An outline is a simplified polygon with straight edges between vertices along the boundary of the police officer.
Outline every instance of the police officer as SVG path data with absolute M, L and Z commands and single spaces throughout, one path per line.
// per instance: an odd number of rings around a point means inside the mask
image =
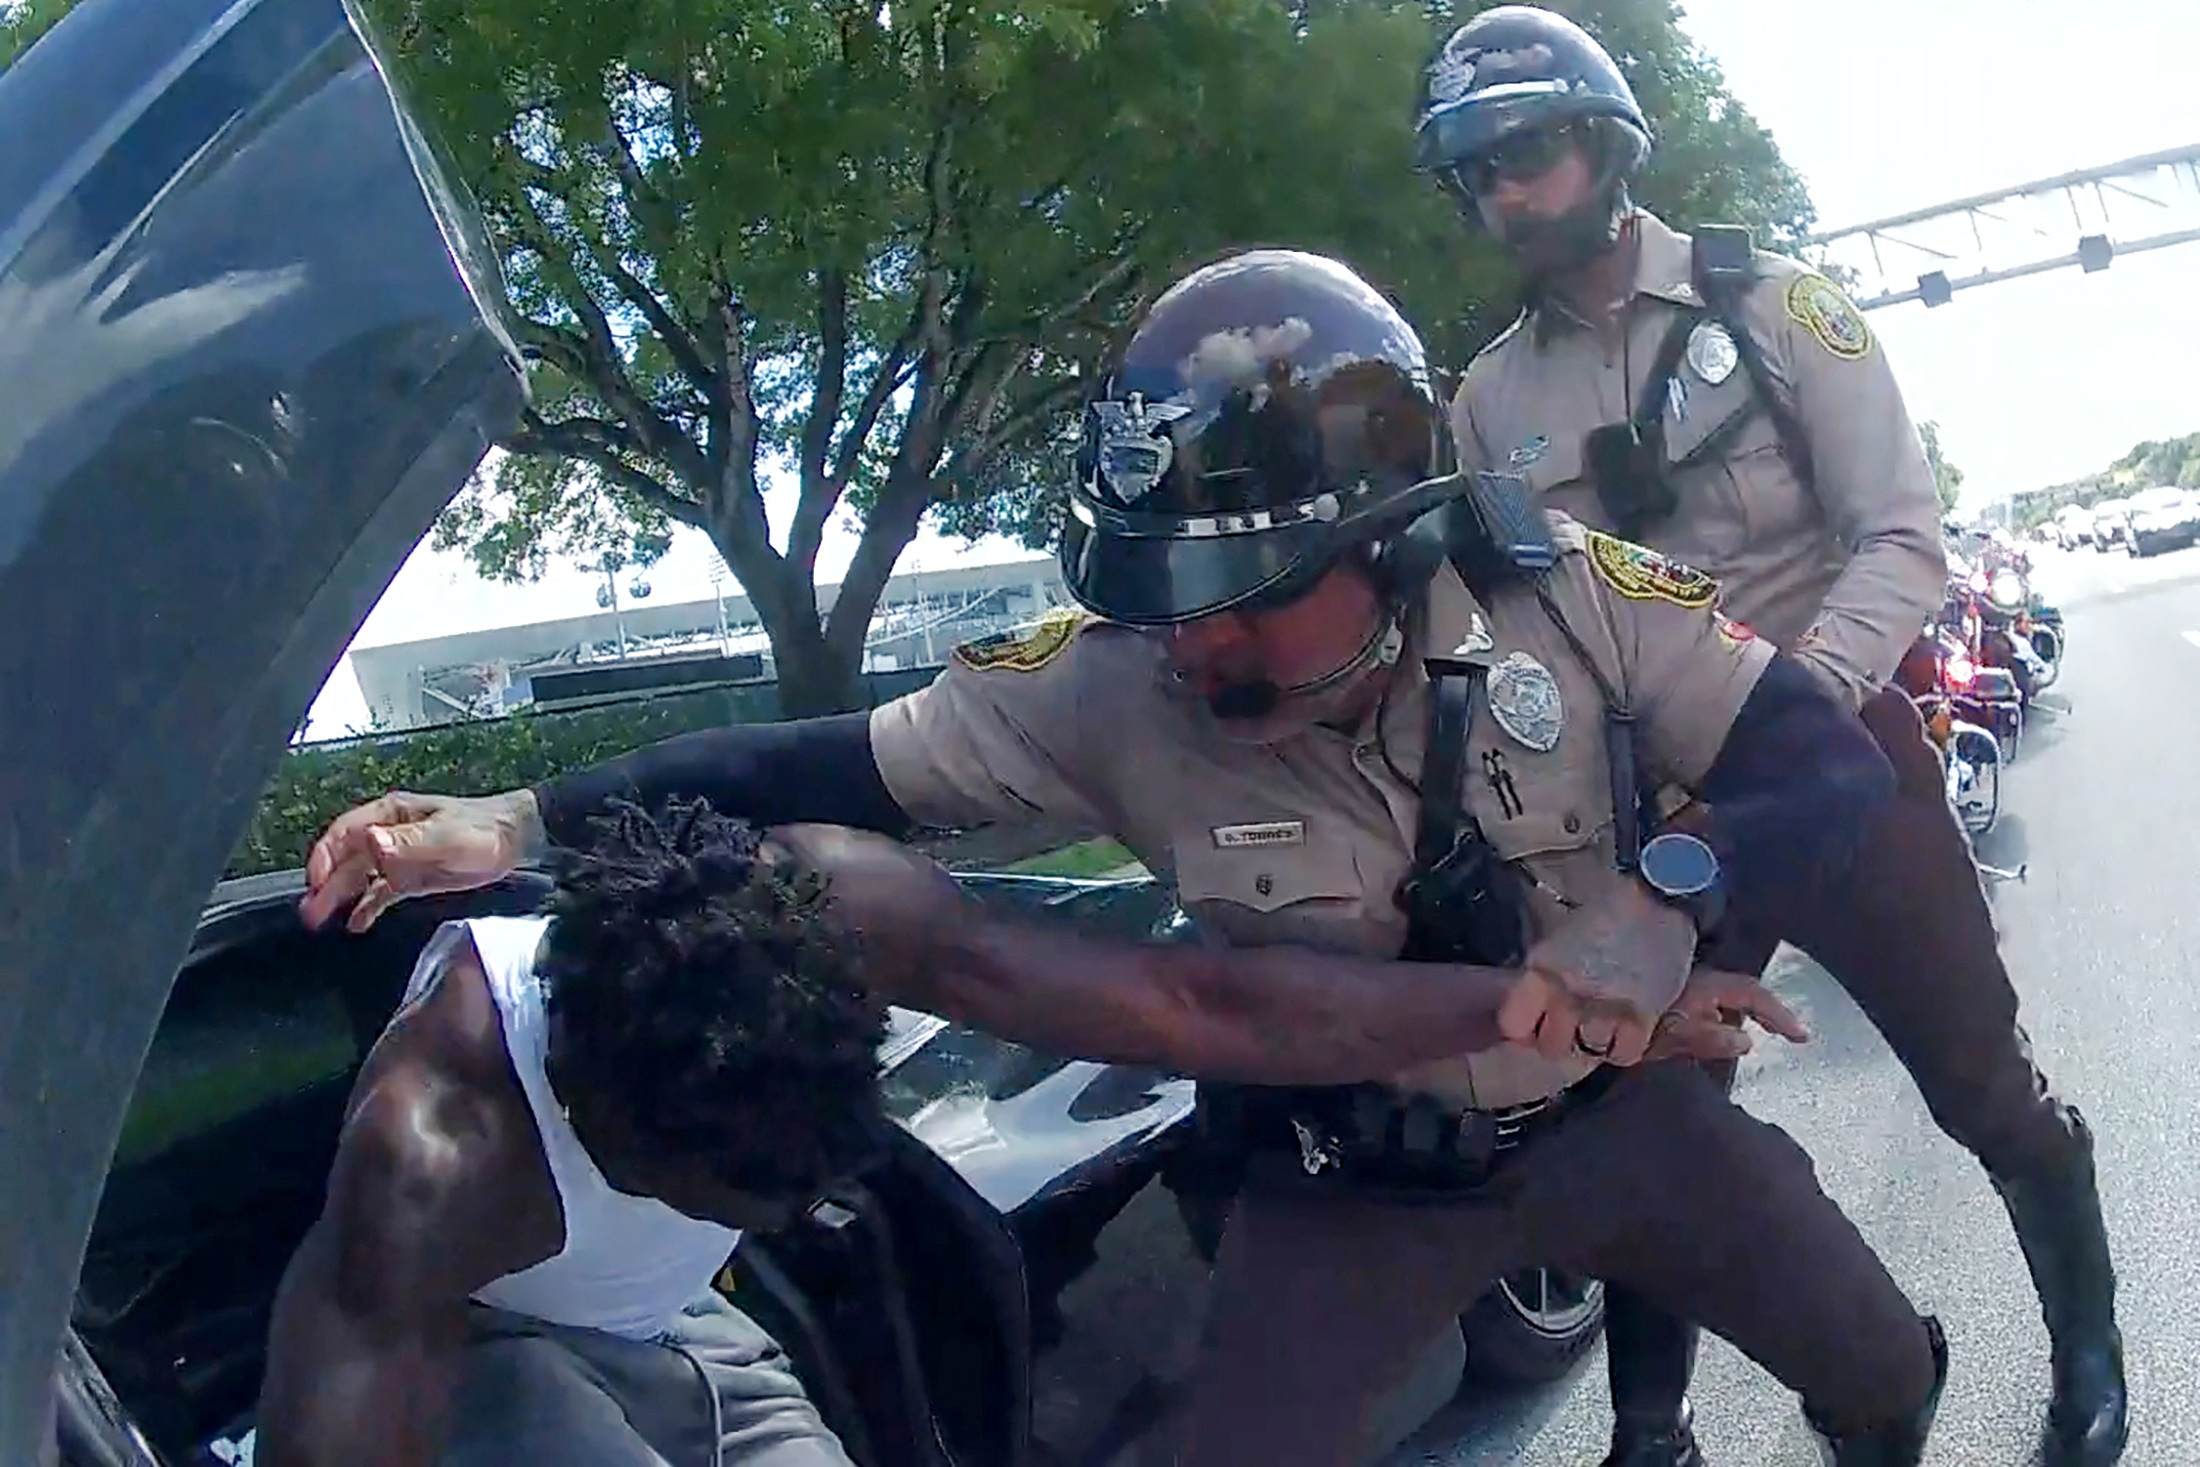
M 1067 584 L 1088 611 L 961 648 L 934 683 L 869 715 L 693 733 L 511 797 L 382 801 L 339 819 L 310 856 L 307 919 L 322 922 L 356 897 L 355 927 L 403 895 L 490 880 L 544 838 L 570 842 L 605 798 L 699 794 L 759 821 L 824 820 L 885 830 L 1042 818 L 1112 832 L 1175 887 L 1203 930 L 1227 943 L 1527 967 L 1574 986 L 1683 995 L 1702 934 L 1720 931 L 1725 905 L 1809 901 L 1895 785 L 1877 746 L 1806 670 L 1713 611 L 1709 578 L 1535 508 L 1524 496 L 1442 474 L 1450 439 L 1417 336 L 1382 296 L 1336 261 L 1263 250 L 1197 270 L 1156 302 L 1089 418 L 1061 550 Z M 1186 1461 L 1340 1465 L 1365 1454 L 1371 1408 L 1443 1326 L 1506 1270 L 1539 1263 L 1620 1279 L 1719 1331 L 1793 1387 L 1844 1465 L 1917 1463 L 1946 1366 L 1938 1329 L 1918 1316 L 1782 1132 L 1746 1117 L 1696 1064 L 1600 1065 L 1615 1036 L 1590 1015 L 1363 1087 L 1242 1091 L 1227 1107 L 1253 1157 L 1223 1243 L 1187 1426 Z M 1701 795 L 1669 829 L 1659 817 Z
M 1453 32 L 1426 69 L 1417 116 L 1417 163 L 1523 266 L 1531 287 L 1524 314 L 1471 364 L 1452 409 L 1463 470 L 1502 475 L 1579 519 L 1647 543 L 1716 575 L 1728 611 L 1782 647 L 1860 710 L 1902 776 L 1902 798 L 1880 813 L 1848 883 L 1817 908 L 1740 912 L 1723 959 L 1751 972 L 1783 937 L 1810 952 L 1848 988 L 1910 1070 L 1939 1125 L 1981 1160 L 2008 1208 L 2037 1288 L 2053 1346 L 2053 1394 L 2044 1450 L 2048 1467 L 2101 1467 L 2120 1456 L 2127 1427 L 2121 1348 L 2089 1133 L 2076 1110 L 2055 1100 L 2030 1056 L 1981 887 L 1911 702 L 1884 685 L 1944 591 L 1934 481 L 1888 364 L 1863 317 L 1835 284 L 1789 260 L 1752 252 L 1739 231 L 1706 231 L 1692 242 L 1631 202 L 1627 188 L 1652 146 L 1642 111 L 1611 58 L 1575 24 L 1536 7 L 1501 6 Z M 1619 1420 L 1609 1467 L 1697 1463 L 1684 1397 L 1693 1333 L 1616 1292 L 1610 1318 L 1611 1382 Z

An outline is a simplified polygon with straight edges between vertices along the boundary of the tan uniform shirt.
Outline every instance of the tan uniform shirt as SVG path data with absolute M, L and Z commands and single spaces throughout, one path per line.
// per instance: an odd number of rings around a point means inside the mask
M 1935 489 L 1927 461 L 1887 361 L 1862 317 L 1831 282 L 1780 256 L 1759 255 L 1761 279 L 1744 299 L 1742 314 L 1807 437 L 1814 482 L 1807 491 L 1788 463 L 1771 417 L 1760 410 L 1718 461 L 1677 475 L 1680 506 L 1667 521 L 1638 532 L 1657 549 L 1718 579 L 1727 611 L 1822 673 L 1858 703 L 1882 687 L 1943 597 L 1946 576 Z M 1646 213 L 1636 214 L 1640 255 L 1625 337 L 1613 350 L 1554 301 L 1514 325 L 1472 363 L 1452 406 L 1462 469 L 1520 473 L 1548 504 L 1585 523 L 1610 528 L 1610 519 L 1585 473 L 1582 442 L 1592 429 L 1630 417 L 1677 309 L 1704 304 L 1691 281 L 1691 242 Z M 1748 401 L 1751 379 L 1731 351 L 1692 345 L 1679 368 L 1665 414 L 1670 459 L 1679 461 Z
M 955 825 L 1044 817 L 1115 835 L 1154 872 L 1174 878 L 1181 902 L 1210 936 L 1244 946 L 1288 942 L 1385 957 L 1401 951 L 1408 923 L 1393 897 L 1412 860 L 1429 689 L 1418 658 L 1484 642 L 1513 668 L 1476 699 L 1464 772 L 1466 805 L 1500 854 L 1517 861 L 1535 883 L 1529 927 L 1536 935 L 1625 879 L 1613 868 L 1613 815 L 1599 686 L 1529 589 L 1510 590 L 1482 609 L 1448 566 L 1430 586 L 1409 649 L 1381 708 L 1352 733 L 1320 727 L 1270 747 L 1235 744 L 1221 737 L 1203 706 L 1176 690 L 1160 635 L 1102 623 L 1063 619 L 1028 637 L 967 648 L 927 688 L 877 709 L 869 727 L 876 761 L 890 793 L 920 823 Z M 1565 552 L 1545 582 L 1554 603 L 1637 721 L 1640 756 L 1656 778 L 1692 787 L 1706 774 L 1773 649 L 1711 612 L 1712 585 L 1669 572 L 1638 550 L 1555 517 Z M 1486 1109 L 1542 1098 L 1586 1074 L 1587 1063 L 1553 1064 L 1525 1049 L 1503 1048 L 1399 1077 L 1399 1084 Z M 1556 687 L 1556 717 L 1531 694 Z

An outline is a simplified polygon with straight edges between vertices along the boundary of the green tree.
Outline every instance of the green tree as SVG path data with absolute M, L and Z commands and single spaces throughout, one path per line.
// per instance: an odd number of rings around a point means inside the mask
M 4 70 L 74 7 L 76 0 L 0 0 L 0 72 Z
M 808 713 L 847 705 L 871 613 L 896 559 L 928 514 L 953 530 L 1046 534 L 1046 474 L 1079 399 L 1121 340 L 1128 318 L 1186 264 L 1236 246 L 1281 242 L 1343 255 L 1395 294 L 1443 360 L 1456 365 L 1510 315 L 1511 281 L 1487 248 L 1467 241 L 1446 203 L 1405 168 L 1404 114 L 1441 8 L 1376 0 L 1213 0 L 1157 7 L 1142 0 L 914 0 L 890 8 L 844 0 L 649 0 L 633 6 L 567 6 L 547 0 L 378 0 L 385 55 L 480 198 L 506 256 L 515 332 L 533 358 L 535 407 L 496 473 L 463 494 L 437 532 L 493 577 L 528 578 L 554 554 L 661 553 L 674 523 L 708 532 L 749 595 L 772 641 L 787 708 Z M 1810 220 L 1803 188 L 1661 0 L 1597 0 L 1571 9 L 1612 41 L 1654 116 L 1665 147 L 1644 194 L 1676 219 L 1741 218 L 1775 242 L 1796 238 Z M 826 527 L 843 513 L 861 519 L 861 543 L 834 606 L 817 606 L 814 564 Z M 799 489 L 785 524 L 771 524 L 762 490 L 781 477 Z
M 1932 473 L 1943 515 L 1953 511 L 1958 501 L 1964 477 L 1963 471 L 1947 460 L 1941 447 L 1937 423 L 1927 420 L 1917 426 Z

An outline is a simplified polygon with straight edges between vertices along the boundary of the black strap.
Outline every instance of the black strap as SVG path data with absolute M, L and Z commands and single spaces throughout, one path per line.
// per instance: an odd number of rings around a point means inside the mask
M 1430 685 L 1428 737 L 1421 774 L 1421 810 L 1413 865 L 1397 896 L 1408 919 L 1405 959 L 1510 966 L 1519 963 L 1526 950 L 1523 880 L 1495 851 L 1465 805 L 1461 795 L 1474 698 L 1488 673 L 1488 662 L 1457 658 L 1425 659 Z
M 1703 313 L 1690 307 L 1677 312 L 1654 357 L 1633 414 L 1633 419 L 1638 435 L 1647 435 L 1660 427 L 1671 390 L 1671 384 L 1679 368 L 1688 340 L 1697 324 L 1703 319 Z
M 1424 664 L 1429 679 L 1431 705 L 1421 783 L 1421 804 L 1414 862 L 1417 873 L 1433 872 L 1455 853 L 1463 834 L 1482 840 L 1480 829 L 1465 809 L 1461 795 L 1473 698 L 1487 677 L 1488 665 L 1482 662 L 1429 657 Z
M 1582 667 L 1596 685 L 1603 703 L 1608 774 L 1614 813 L 1615 867 L 1623 873 L 1632 874 L 1639 866 L 1645 786 L 1640 768 L 1631 701 L 1605 678 L 1586 645 L 1572 627 L 1546 585 L 1539 587 L 1539 602 L 1548 619 L 1566 640 Z
M 1790 469 L 1806 491 L 1814 491 L 1814 472 L 1808 437 L 1796 412 L 1780 391 L 1759 342 L 1747 323 L 1741 300 L 1758 279 L 1754 265 L 1732 265 L 1722 258 L 1729 253 L 1723 241 L 1708 241 L 1700 234 L 1692 245 L 1692 278 L 1712 317 L 1727 331 L 1763 410 L 1770 416 Z M 1690 462 L 1700 461 L 1693 453 Z

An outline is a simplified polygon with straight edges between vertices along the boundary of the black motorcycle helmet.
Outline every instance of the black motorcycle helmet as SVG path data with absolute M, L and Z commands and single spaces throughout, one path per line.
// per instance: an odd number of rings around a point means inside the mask
M 1173 285 L 1150 309 L 1101 398 L 1088 405 L 1060 550 L 1065 583 L 1076 600 L 1102 618 L 1134 625 L 1168 625 L 1233 608 L 1286 603 L 1359 547 L 1378 568 L 1395 533 L 1451 496 L 1448 431 L 1418 336 L 1391 303 L 1352 270 L 1331 258 L 1289 250 L 1257 250 L 1206 265 Z
M 1571 126 L 1587 144 L 1598 169 L 1598 188 L 1580 209 L 1540 227 L 1561 231 L 1577 253 L 1591 253 L 1610 241 L 1628 207 L 1627 185 L 1648 159 L 1652 133 L 1633 92 L 1609 54 L 1573 21 L 1535 6 L 1504 5 L 1486 11 L 1452 33 L 1423 70 L 1416 107 L 1414 168 L 1433 177 L 1474 225 L 1480 225 L 1475 178 L 1482 166 L 1502 157 L 1509 144 L 1528 135 Z

